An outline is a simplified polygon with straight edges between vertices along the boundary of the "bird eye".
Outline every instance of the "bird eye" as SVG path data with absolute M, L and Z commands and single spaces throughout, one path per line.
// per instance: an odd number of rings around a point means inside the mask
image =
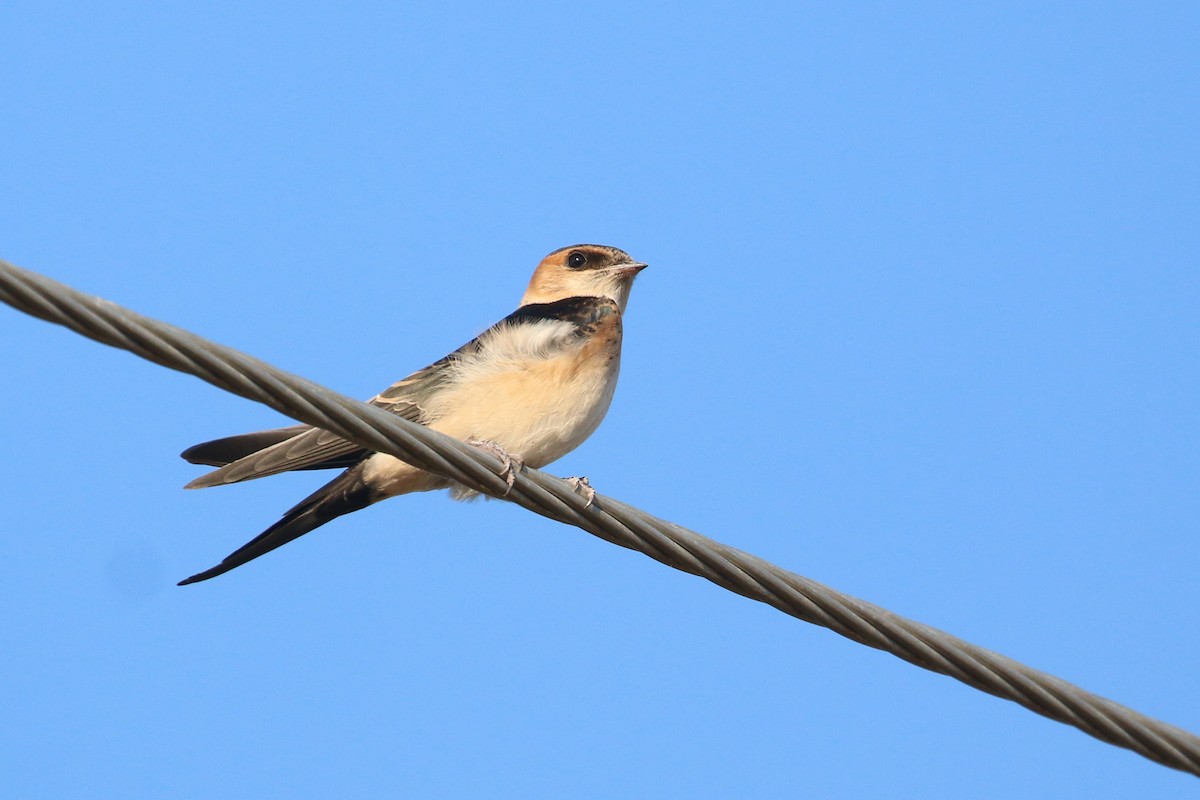
M 567 266 L 573 269 L 578 269 L 584 266 L 587 261 L 586 255 L 579 251 L 572 251 L 567 258 Z

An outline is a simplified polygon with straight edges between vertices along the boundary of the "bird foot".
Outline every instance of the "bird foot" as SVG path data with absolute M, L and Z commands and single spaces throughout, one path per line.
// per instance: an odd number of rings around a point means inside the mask
M 507 486 L 504 496 L 508 494 L 514 485 L 516 476 L 524 467 L 524 461 L 519 455 L 511 454 L 496 442 L 488 440 L 468 439 L 466 443 L 490 453 L 498 458 L 503 464 L 502 476 L 506 482 Z
M 573 486 L 576 493 L 582 494 L 586 500 L 585 509 L 591 507 L 597 494 L 586 475 L 581 477 L 568 477 L 563 480 Z

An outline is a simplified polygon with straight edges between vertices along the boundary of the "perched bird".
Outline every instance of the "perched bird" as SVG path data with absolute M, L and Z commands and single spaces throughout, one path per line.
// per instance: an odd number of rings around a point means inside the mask
M 539 263 L 517 310 L 451 354 L 396 383 L 371 399 L 368 403 L 495 453 L 505 464 L 509 487 L 524 463 L 539 469 L 576 448 L 596 429 L 609 408 L 617 382 L 622 340 L 622 318 L 634 278 L 646 266 L 619 249 L 598 245 L 575 245 L 551 253 Z M 396 495 L 447 488 L 459 499 L 475 495 L 469 488 L 306 424 L 217 439 L 193 446 L 181 454 L 188 462 L 220 467 L 190 482 L 186 488 L 200 488 L 239 482 L 295 470 L 343 468 L 344 472 L 290 509 L 276 523 L 215 566 L 179 582 L 184 585 L 213 578 L 285 544 L 342 515 Z

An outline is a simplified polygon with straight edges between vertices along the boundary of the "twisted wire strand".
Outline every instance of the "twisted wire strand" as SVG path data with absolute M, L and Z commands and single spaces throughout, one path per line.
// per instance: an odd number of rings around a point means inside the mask
M 197 377 L 227 391 L 264 404 L 294 419 L 331 431 L 369 449 L 387 453 L 489 495 L 510 500 L 538 514 L 580 528 L 607 541 L 640 552 L 664 564 L 704 578 L 721 587 L 900 658 L 1079 729 L 1098 739 L 1133 751 L 1156 762 L 1200 777 L 1200 738 L 1018 662 L 803 577 L 599 493 L 590 505 L 570 483 L 533 469 L 523 470 L 508 493 L 500 459 L 462 442 L 283 371 L 256 359 L 0 260 L 0 301 L 110 346 L 128 350 L 148 360 Z

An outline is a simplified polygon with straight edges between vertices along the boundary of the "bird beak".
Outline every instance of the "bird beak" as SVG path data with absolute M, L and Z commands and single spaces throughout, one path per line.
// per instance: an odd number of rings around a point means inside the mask
M 618 265 L 610 268 L 623 278 L 631 278 L 647 267 L 647 263 L 635 262 Z

